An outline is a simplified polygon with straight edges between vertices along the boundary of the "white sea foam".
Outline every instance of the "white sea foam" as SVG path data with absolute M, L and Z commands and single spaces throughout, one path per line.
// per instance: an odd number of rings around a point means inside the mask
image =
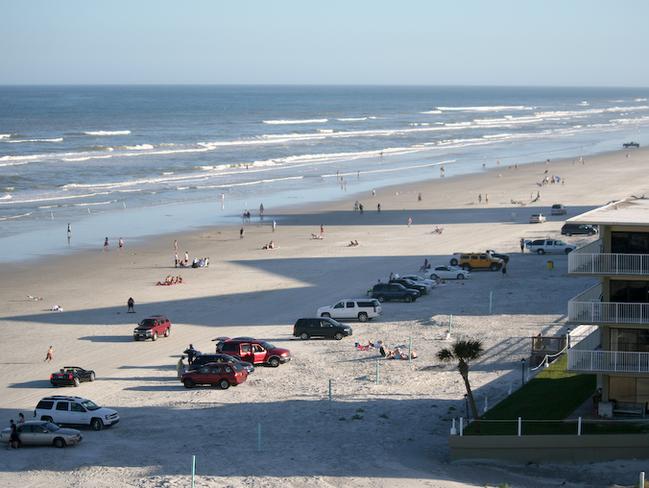
M 418 112 L 421 114 L 428 114 L 432 115 L 437 114 L 441 114 L 443 113 L 442 110 L 431 110 L 427 111 Z
M 81 207 L 96 206 L 108 205 L 113 203 L 116 201 L 114 200 L 108 200 L 110 201 L 97 202 L 77 203 L 73 204 L 73 206 Z
M 94 193 L 73 195 L 67 195 L 45 196 L 35 198 L 19 200 L 15 200 L 10 202 L 0 201 L 0 205 L 9 204 L 18 204 L 33 203 L 50 201 L 69 200 L 71 199 L 88 198 L 99 195 L 106 195 L 110 192 L 98 192 Z
M 17 215 L 4 217 L 0 217 L 0 221 L 12 220 L 20 218 L 25 217 L 32 215 L 33 212 L 28 212 L 26 213 L 25 213 Z
M 0 134 L 0 140 L 3 139 L 7 139 L 11 137 L 11 134 Z
M 637 102 L 646 102 L 647 100 L 647 98 L 635 98 L 634 101 Z
M 579 103 L 580 106 L 589 106 L 590 104 L 589 102 L 584 100 Z
M 63 137 L 58 137 L 60 138 L 53 138 L 31 139 L 11 139 L 6 141 L 6 142 L 11 143 L 50 143 L 63 142 Z
M 134 145 L 130 146 L 128 145 L 120 147 L 119 149 L 134 150 L 150 150 L 154 149 L 154 146 L 150 144 L 140 144 L 138 145 Z
M 131 130 L 116 130 L 112 131 L 102 130 L 99 130 L 95 131 L 87 131 L 83 132 L 83 134 L 91 136 L 108 136 L 127 135 L 131 134 Z
M 514 110 L 518 111 L 525 110 L 534 110 L 535 107 L 519 105 L 501 105 L 497 106 L 481 106 L 439 107 L 435 107 L 441 111 L 455 111 L 478 112 L 496 112 Z
M 13 198 L 12 195 L 8 194 L 6 194 L 2 196 L 1 195 L 0 200 L 9 200 Z
M 263 124 L 276 125 L 284 125 L 307 124 L 316 124 L 329 122 L 327 118 L 319 118 L 317 119 L 292 119 L 294 120 L 289 119 L 269 120 L 263 120 Z
M 334 133 L 334 130 L 332 129 L 318 129 L 318 132 L 322 134 L 329 134 Z
M 335 119 L 342 122 L 347 122 L 364 121 L 368 119 L 368 117 L 344 117 L 340 118 Z

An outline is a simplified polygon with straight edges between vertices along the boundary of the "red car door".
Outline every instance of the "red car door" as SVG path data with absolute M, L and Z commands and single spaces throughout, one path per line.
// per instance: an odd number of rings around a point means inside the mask
M 253 353 L 252 345 L 249 343 L 243 343 L 241 344 L 240 345 L 240 352 L 239 357 L 240 355 L 241 360 L 255 364 L 255 359 Z
M 253 364 L 261 364 L 265 363 L 267 358 L 266 359 L 267 352 L 261 345 L 257 344 L 253 344 L 252 346 L 253 352 L 254 357 Z

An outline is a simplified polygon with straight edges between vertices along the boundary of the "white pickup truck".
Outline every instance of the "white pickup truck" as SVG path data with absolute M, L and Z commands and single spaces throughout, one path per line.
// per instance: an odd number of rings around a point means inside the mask
M 544 254 L 567 254 L 573 251 L 577 247 L 574 245 L 568 244 L 560 240 L 548 239 L 539 239 L 531 241 L 526 241 L 525 246 L 530 252 L 536 253 L 541 255 Z

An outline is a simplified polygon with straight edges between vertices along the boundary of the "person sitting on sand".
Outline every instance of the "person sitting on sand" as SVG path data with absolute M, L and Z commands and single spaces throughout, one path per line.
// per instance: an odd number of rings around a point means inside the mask
M 274 242 L 274 241 L 271 240 L 270 242 L 262 247 L 262 249 L 267 250 L 272 250 L 277 248 Z
M 56 304 L 51 307 L 51 311 L 63 312 L 63 308 L 60 306 Z

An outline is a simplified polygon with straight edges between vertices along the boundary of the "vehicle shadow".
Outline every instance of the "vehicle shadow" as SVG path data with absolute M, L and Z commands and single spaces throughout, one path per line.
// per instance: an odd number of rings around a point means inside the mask
M 79 337 L 78 340 L 82 340 L 94 342 L 102 342 L 117 343 L 132 342 L 136 342 L 131 335 L 108 335 L 104 336 L 100 335 L 96 335 L 90 336 Z
M 26 382 L 9 384 L 9 388 L 42 388 L 55 389 L 58 387 L 53 387 L 49 380 L 35 380 L 31 381 Z

